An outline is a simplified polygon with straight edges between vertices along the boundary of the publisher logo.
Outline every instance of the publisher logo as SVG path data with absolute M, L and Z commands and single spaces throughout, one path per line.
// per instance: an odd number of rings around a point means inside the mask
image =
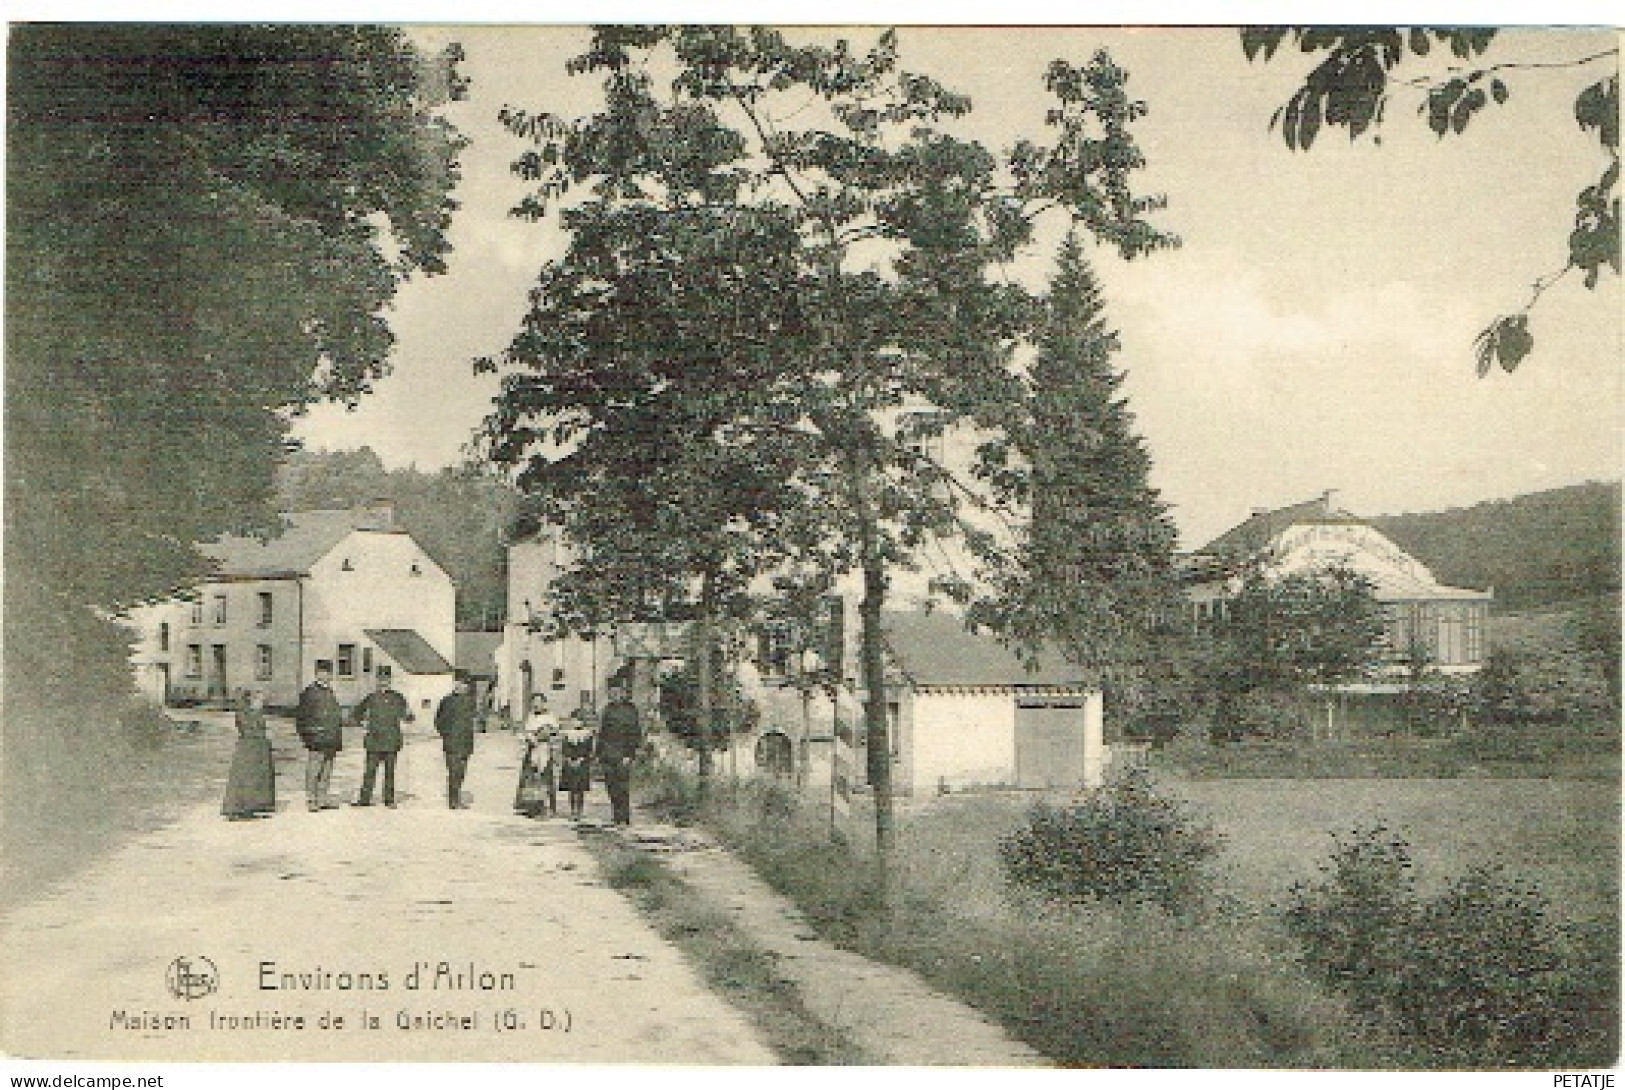
M 218 971 L 210 959 L 200 956 L 182 956 L 172 960 L 166 971 L 166 984 L 171 995 L 178 999 L 195 1000 L 217 992 L 219 982 Z

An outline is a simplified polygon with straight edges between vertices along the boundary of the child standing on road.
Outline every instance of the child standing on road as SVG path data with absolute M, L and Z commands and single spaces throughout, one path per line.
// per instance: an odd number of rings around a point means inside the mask
M 585 795 L 590 788 L 592 755 L 594 751 L 596 733 L 594 729 L 596 718 L 585 705 L 573 718 L 571 727 L 561 734 L 559 786 L 568 794 L 569 814 L 572 821 L 579 821 L 583 815 Z

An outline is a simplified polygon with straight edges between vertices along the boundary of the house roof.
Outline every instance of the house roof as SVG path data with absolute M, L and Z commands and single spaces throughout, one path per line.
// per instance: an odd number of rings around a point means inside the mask
M 434 674 L 451 673 L 454 667 L 418 633 L 410 629 L 365 629 L 365 635 L 375 643 L 379 649 L 405 671 L 414 674 Z
M 1224 578 L 1233 572 L 1238 561 L 1259 555 L 1281 533 L 1299 524 L 1338 524 L 1370 526 L 1368 521 L 1331 505 L 1331 492 L 1313 499 L 1273 510 L 1257 511 L 1245 521 L 1220 535 L 1195 552 L 1181 559 L 1181 569 L 1189 581 L 1203 581 Z M 1372 580 L 1374 596 L 1380 601 L 1490 600 L 1493 596 L 1490 592 L 1444 586 L 1433 579 L 1424 566 L 1413 561 L 1417 570 L 1408 572 L 1392 566 L 1366 575 Z
M 455 664 L 457 669 L 474 676 L 491 677 L 496 675 L 496 651 L 505 636 L 502 632 L 460 631 L 456 634 Z
M 307 574 L 313 565 L 357 529 L 365 514 L 350 509 L 301 511 L 282 515 L 286 529 L 276 537 L 263 541 L 257 538 L 230 536 L 200 546 L 201 552 L 217 562 L 219 575 L 245 577 L 293 576 Z
M 963 618 L 943 611 L 888 612 L 883 621 L 887 643 L 895 669 L 916 686 L 993 687 L 1020 685 L 1079 685 L 1081 673 L 1053 654 L 1041 655 L 1037 671 L 1029 671 L 1017 656 L 991 636 L 970 632 L 965 628 Z
M 1197 555 L 1249 556 L 1259 552 L 1283 531 L 1294 525 L 1306 522 L 1364 524 L 1364 520 L 1348 512 L 1333 508 L 1329 493 L 1316 498 L 1276 509 L 1256 511 L 1246 520 L 1215 538 L 1196 551 Z

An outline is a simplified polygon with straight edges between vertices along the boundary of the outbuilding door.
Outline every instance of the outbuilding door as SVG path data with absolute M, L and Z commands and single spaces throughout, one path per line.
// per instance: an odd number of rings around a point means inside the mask
M 1015 717 L 1016 784 L 1022 788 L 1077 788 L 1083 785 L 1085 774 L 1085 704 L 1082 698 L 1050 699 L 1018 696 Z

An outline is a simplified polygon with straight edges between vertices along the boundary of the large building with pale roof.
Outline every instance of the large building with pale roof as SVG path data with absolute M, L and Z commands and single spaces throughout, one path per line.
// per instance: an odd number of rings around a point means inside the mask
M 1256 509 L 1250 517 L 1186 557 L 1187 597 L 1198 621 L 1219 618 L 1247 566 L 1260 563 L 1266 573 L 1281 576 L 1338 567 L 1351 569 L 1367 577 L 1387 616 L 1389 657 L 1386 672 L 1396 675 L 1406 672 L 1417 655 L 1431 668 L 1456 675 L 1480 670 L 1485 657 L 1485 634 L 1494 588 L 1479 590 L 1446 586 L 1420 561 L 1405 552 L 1365 520 L 1337 506 L 1330 491 L 1317 498 L 1278 509 Z
M 129 618 L 136 637 L 132 660 L 140 687 L 154 700 L 169 703 L 226 703 L 244 688 L 260 688 L 271 706 L 292 707 L 321 659 L 333 663 L 335 691 L 342 704 L 351 705 L 372 689 L 382 669 L 420 715 L 451 689 L 456 652 L 455 589 L 449 574 L 405 531 L 395 526 L 392 505 L 382 500 L 356 509 L 301 511 L 284 516 L 285 530 L 274 538 L 226 537 L 200 548 L 216 564 L 216 572 L 190 596 L 137 608 Z

